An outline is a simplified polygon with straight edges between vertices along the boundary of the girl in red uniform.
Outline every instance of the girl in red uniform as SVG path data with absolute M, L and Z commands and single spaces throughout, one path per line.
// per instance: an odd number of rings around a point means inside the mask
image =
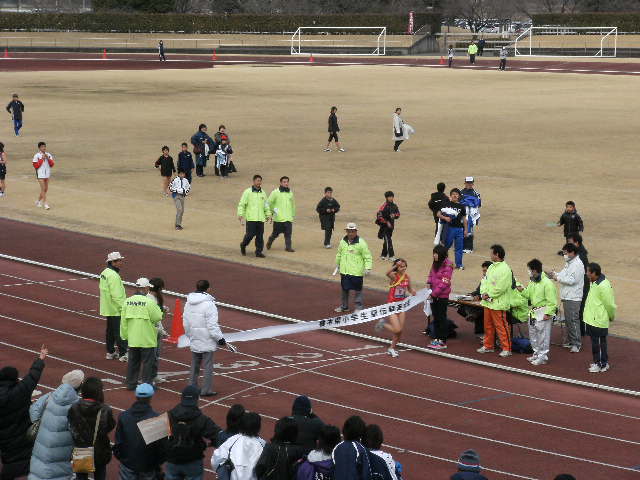
M 406 272 L 407 268 L 407 262 L 400 258 L 395 260 L 392 267 L 386 274 L 390 281 L 390 287 L 387 301 L 390 303 L 404 300 L 406 297 L 415 295 L 416 293 L 411 286 L 411 282 L 410 278 Z M 387 323 L 385 318 L 380 319 L 375 327 L 376 331 L 381 331 L 384 327 L 392 333 L 392 342 L 390 347 L 386 352 L 394 358 L 400 355 L 395 348 L 401 336 L 404 327 L 405 319 L 405 312 L 389 315 L 389 320 Z

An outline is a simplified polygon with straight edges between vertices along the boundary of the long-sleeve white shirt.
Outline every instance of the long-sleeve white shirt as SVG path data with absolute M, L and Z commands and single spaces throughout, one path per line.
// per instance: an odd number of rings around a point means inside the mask
M 556 278 L 560 285 L 560 296 L 561 300 L 581 301 L 583 296 L 583 292 L 585 269 L 581 260 L 577 255 L 574 258 L 565 263 L 565 267 L 561 271 L 556 274 Z

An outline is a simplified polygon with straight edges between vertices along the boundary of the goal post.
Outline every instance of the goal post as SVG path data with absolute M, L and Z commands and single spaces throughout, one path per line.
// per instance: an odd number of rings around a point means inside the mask
M 314 27 L 298 27 L 291 38 L 291 55 L 341 55 L 382 56 L 386 54 L 386 27 Z
M 514 48 L 515 56 L 528 57 L 617 57 L 617 27 L 576 27 L 554 26 L 532 26 L 517 36 L 514 42 Z

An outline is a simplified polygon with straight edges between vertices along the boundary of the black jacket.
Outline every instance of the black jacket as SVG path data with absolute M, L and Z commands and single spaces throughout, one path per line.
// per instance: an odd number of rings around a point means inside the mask
M 21 381 L 0 380 L 0 448 L 2 463 L 7 464 L 23 461 L 30 459 L 33 445 L 26 437 L 26 433 L 31 423 L 29 415 L 32 394 L 40 378 L 45 365 L 43 361 L 38 358 L 33 363 L 29 371 Z
M 178 171 L 183 171 L 187 172 L 195 168 L 195 166 L 191 152 L 183 152 L 181 151 L 178 156 Z
M 22 118 L 22 114 L 24 111 L 24 105 L 21 101 L 17 100 L 13 100 L 7 105 L 6 110 L 10 113 L 12 113 L 14 119 L 17 120 L 21 120 Z
M 577 212 L 572 213 L 564 212 L 561 216 L 559 221 L 559 225 L 563 225 L 564 229 L 564 236 L 566 237 L 573 233 L 578 233 L 584 230 L 583 222 L 580 216 Z
M 148 402 L 137 400 L 129 409 L 121 413 L 117 423 L 113 453 L 120 462 L 136 472 L 146 472 L 155 471 L 166 459 L 166 438 L 146 445 L 137 425 L 140 421 L 159 416 Z
M 304 450 L 299 446 L 294 444 L 288 443 L 281 444 L 272 442 L 265 445 L 261 455 L 259 458 L 255 467 L 255 474 L 259 480 L 294 480 L 295 476 L 295 471 L 294 466 L 305 454 Z
M 336 133 L 340 131 L 340 129 L 338 125 L 338 122 L 337 117 L 335 113 L 331 113 L 328 119 L 328 132 L 332 133 Z
M 300 445 L 304 450 L 306 454 L 317 447 L 316 443 L 324 424 L 322 420 L 314 414 L 306 415 L 295 413 L 292 415 L 296 422 L 298 427 L 298 435 L 296 440 L 296 444 Z
M 174 464 L 183 464 L 204 458 L 204 452 L 208 446 L 204 438 L 214 441 L 221 429 L 212 419 L 202 413 L 198 407 L 187 407 L 180 404 L 169 411 L 169 416 L 172 427 L 178 422 L 184 422 L 188 424 L 193 442 L 193 446 L 187 454 L 183 449 L 176 448 L 177 439 L 173 437 L 169 438 L 167 446 L 167 462 Z
M 400 217 L 400 213 L 397 204 L 388 202 L 385 202 L 379 209 L 377 213 L 377 218 L 376 223 L 383 229 L 388 229 L 393 230 L 395 225 L 395 220 Z M 390 228 L 387 224 L 387 221 L 391 225 Z
M 161 176 L 170 177 L 176 170 L 173 158 L 170 156 L 165 157 L 162 154 L 154 164 L 156 168 L 160 167 Z
M 335 198 L 328 199 L 324 196 L 317 205 L 316 210 L 319 215 L 320 222 L 322 230 L 333 230 L 335 223 L 335 215 L 340 209 L 340 205 Z M 327 213 L 327 209 L 334 209 L 334 212 L 330 213 Z
M 428 208 L 432 211 L 434 219 L 437 221 L 437 213 L 445 204 L 449 200 L 445 193 L 441 192 L 435 192 L 431 194 L 430 199 L 428 203 Z
M 97 433 L 94 453 L 95 463 L 100 466 L 108 464 L 111 459 L 111 450 L 110 441 L 108 435 L 115 427 L 115 422 L 111 408 L 107 405 L 87 399 L 83 399 L 72 405 L 68 413 L 69 426 L 75 447 L 89 447 L 92 445 L 97 413 L 101 415 Z

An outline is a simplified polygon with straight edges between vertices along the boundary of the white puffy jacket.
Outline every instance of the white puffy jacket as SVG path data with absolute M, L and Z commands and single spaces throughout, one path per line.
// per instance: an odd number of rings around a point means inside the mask
M 214 297 L 204 292 L 195 292 L 188 295 L 183 314 L 183 322 L 185 333 L 190 340 L 190 348 L 192 352 L 199 353 L 215 351 L 218 348 L 217 341 L 224 338 L 218 323 L 218 313 Z
M 560 285 L 560 296 L 561 300 L 582 301 L 583 292 L 585 269 L 581 259 L 577 256 L 567 262 L 562 270 L 556 274 L 556 278 Z

